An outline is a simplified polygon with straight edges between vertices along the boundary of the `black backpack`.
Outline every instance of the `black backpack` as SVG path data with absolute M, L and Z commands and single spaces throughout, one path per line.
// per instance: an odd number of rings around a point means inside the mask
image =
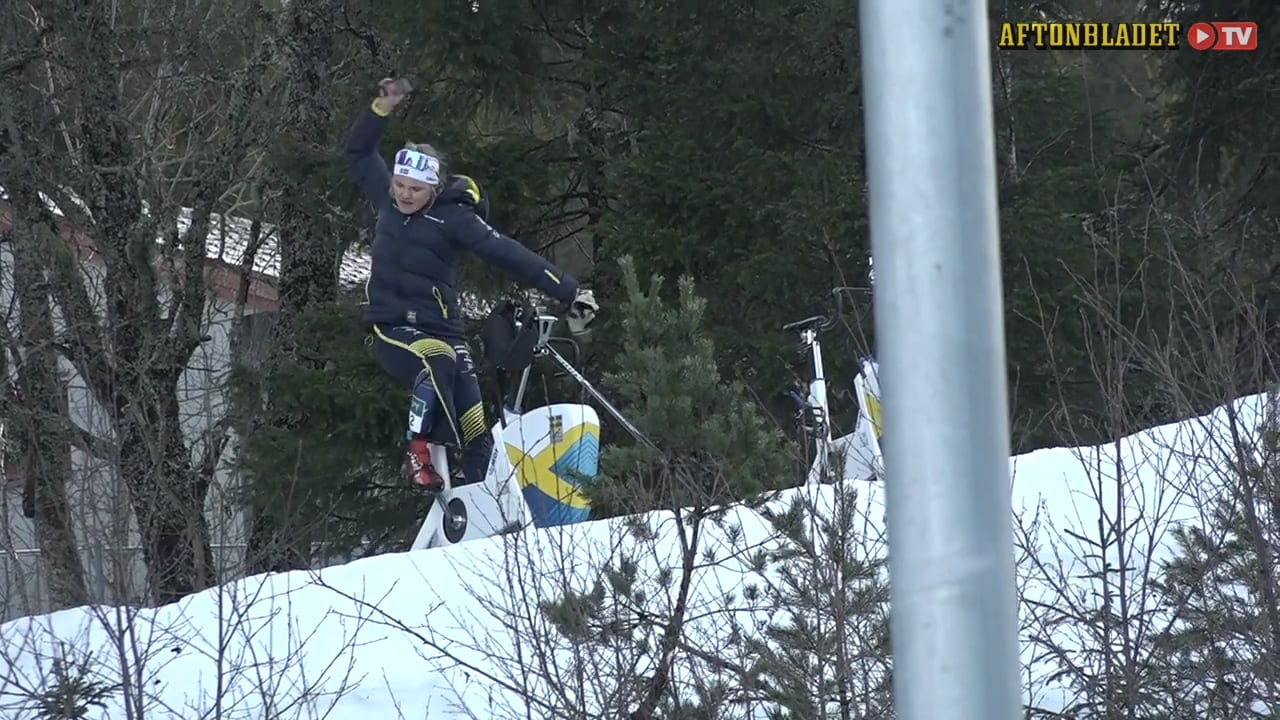
M 445 186 L 446 190 L 460 189 L 474 207 L 474 211 L 478 217 L 487 222 L 490 208 L 489 197 L 472 177 L 465 175 L 451 175 Z
M 509 300 L 505 300 L 498 303 L 482 324 L 479 334 L 483 362 L 496 369 L 511 372 L 521 372 L 532 363 L 539 330 L 531 308 Z

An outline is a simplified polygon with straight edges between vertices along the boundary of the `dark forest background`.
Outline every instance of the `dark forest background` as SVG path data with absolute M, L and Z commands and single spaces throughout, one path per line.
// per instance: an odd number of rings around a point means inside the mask
M 297 0 L 86 3 L 52 0 L 0 9 L 0 179 L 11 290 L 1 344 L 7 475 L 25 495 L 59 606 L 88 600 L 68 496 L 70 446 L 112 465 L 124 481 L 155 598 L 172 600 L 217 581 L 205 508 L 216 471 L 231 463 L 242 480 L 233 502 L 249 512 L 246 570 L 282 569 L 401 547 L 421 510 L 395 478 L 404 400 L 374 366 L 359 315 L 362 292 L 338 273 L 342 253 L 368 243 L 371 220 L 339 155 L 344 132 L 381 77 L 410 76 L 419 90 L 396 114 L 383 150 L 408 140 L 432 142 L 490 196 L 492 223 L 592 285 L 604 309 L 576 360 L 669 452 L 733 454 L 710 430 L 736 433 L 742 457 L 721 459 L 743 473 L 697 487 L 736 498 L 795 484 L 807 462 L 786 395 L 797 379 L 795 339 L 781 325 L 828 309 L 832 286 L 867 284 L 868 229 L 856 3 L 851 0 L 728 3 L 405 0 Z M 992 3 L 991 33 L 1004 21 L 1255 19 L 1263 35 L 1255 53 L 992 51 L 1012 445 L 1016 451 L 1094 444 L 1206 411 L 1274 383 L 1280 284 L 1280 53 L 1280 8 L 1272 2 L 1065 1 Z M 193 426 L 179 397 L 199 349 L 210 343 L 208 256 L 231 222 L 252 250 L 279 249 L 278 312 L 254 315 L 244 309 L 252 272 L 235 266 L 243 291 L 230 326 L 235 371 L 217 380 L 227 404 L 206 407 L 210 422 Z M 599 515 L 633 512 L 688 499 L 646 471 L 628 436 L 606 421 L 608 488 L 597 497 Z M 852 421 L 854 368 L 875 345 L 868 306 L 824 337 L 839 431 Z M 72 367 L 108 419 L 101 429 L 71 423 L 63 382 Z M 507 278 L 468 260 L 463 282 L 484 298 L 511 292 Z M 580 398 L 567 379 L 543 372 L 535 396 Z M 99 262 L 90 272 L 78 238 L 91 238 Z M 706 377 L 678 371 L 694 360 L 712 365 Z

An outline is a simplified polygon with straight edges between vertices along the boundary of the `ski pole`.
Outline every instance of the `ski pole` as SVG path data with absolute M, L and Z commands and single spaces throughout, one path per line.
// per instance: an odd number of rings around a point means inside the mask
M 657 446 L 641 431 L 625 418 L 617 408 L 611 403 L 580 373 L 561 355 L 553 348 L 548 345 L 544 345 L 542 350 L 552 356 L 555 361 L 617 420 L 635 439 L 653 450 L 658 450 Z

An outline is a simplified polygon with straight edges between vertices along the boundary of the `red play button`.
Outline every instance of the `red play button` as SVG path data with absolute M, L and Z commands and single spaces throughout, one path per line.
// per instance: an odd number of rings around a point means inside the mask
M 1192 25 L 1189 29 L 1187 35 L 1187 41 L 1190 47 L 1198 51 L 1202 51 L 1210 49 L 1215 45 L 1217 33 L 1214 27 L 1208 23 L 1200 22 Z

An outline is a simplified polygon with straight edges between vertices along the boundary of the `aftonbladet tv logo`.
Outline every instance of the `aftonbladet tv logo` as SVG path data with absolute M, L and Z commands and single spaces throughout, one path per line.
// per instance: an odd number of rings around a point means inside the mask
M 1186 40 L 1189 46 L 1198 51 L 1255 51 L 1258 45 L 1258 29 L 1256 23 L 1245 21 L 1216 21 L 1212 22 L 1197 22 L 1189 27 L 1186 36 Z
M 1144 23 L 1037 22 L 1023 23 L 1006 22 L 1001 25 L 997 46 L 1002 49 L 1042 49 L 1046 50 L 1115 49 L 1176 50 L 1183 42 L 1198 51 L 1252 51 L 1258 48 L 1258 25 L 1249 21 L 1213 21 L 1195 23 L 1189 26 L 1174 22 Z

